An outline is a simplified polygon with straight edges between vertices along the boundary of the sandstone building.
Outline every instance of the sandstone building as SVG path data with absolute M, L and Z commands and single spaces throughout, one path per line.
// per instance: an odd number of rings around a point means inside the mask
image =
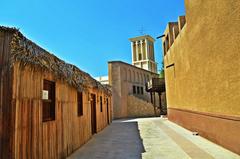
M 96 80 L 100 82 L 100 83 L 104 85 L 108 85 L 109 83 L 108 76 L 98 76 L 100 77 L 95 77 Z
M 112 88 L 113 112 L 113 118 L 136 117 L 154 116 L 159 113 L 154 110 L 154 106 L 159 106 L 159 95 L 154 93 L 151 96 L 150 93 L 146 92 L 146 83 L 153 78 L 157 78 L 160 76 L 156 73 L 157 71 L 157 65 L 155 61 L 154 52 L 154 40 L 150 35 L 141 36 L 129 39 L 132 45 L 132 59 L 133 65 L 120 61 L 112 61 L 108 62 L 108 72 L 109 84 Z
M 113 116 L 114 118 L 135 117 L 151 116 L 155 116 L 154 112 L 154 108 L 151 102 L 151 98 L 149 93 L 145 89 L 145 85 L 147 81 L 154 77 L 158 77 L 158 74 L 154 73 L 120 61 L 110 61 L 108 64 L 109 78 L 109 82 L 112 88 Z M 157 101 L 157 95 L 153 100 Z
M 170 22 L 167 26 L 163 40 L 164 61 L 165 69 L 166 90 L 168 106 L 168 115 L 169 119 L 193 131 L 197 131 L 201 135 L 239 154 L 240 154 L 240 139 L 239 135 L 240 129 L 240 55 L 240 47 L 239 43 L 240 39 L 240 1 L 232 0 L 212 0 L 208 1 L 198 0 L 185 0 L 186 12 L 186 16 L 180 16 L 178 22 Z

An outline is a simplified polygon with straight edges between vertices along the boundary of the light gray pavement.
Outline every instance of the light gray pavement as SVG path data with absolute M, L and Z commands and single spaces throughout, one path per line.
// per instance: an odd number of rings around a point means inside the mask
M 171 122 L 166 119 L 160 118 L 137 118 L 139 119 L 134 119 L 116 120 L 109 126 L 99 133 L 93 136 L 93 138 L 87 143 L 70 156 L 69 159 L 142 159 L 203 159 L 210 159 L 214 158 L 219 159 L 240 159 L 240 156 L 229 151 L 199 136 L 195 136 L 189 131 Z

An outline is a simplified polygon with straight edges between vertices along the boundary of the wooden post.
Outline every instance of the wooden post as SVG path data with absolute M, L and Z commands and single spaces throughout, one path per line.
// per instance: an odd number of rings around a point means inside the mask
M 155 116 L 157 116 L 156 105 L 155 96 L 155 92 L 153 92 L 153 100 L 154 110 Z
M 156 101 L 155 92 L 153 92 L 153 104 L 155 108 L 156 106 Z
M 161 96 L 161 92 L 158 92 L 159 98 L 159 105 L 160 111 L 160 115 L 162 115 L 162 107 Z
M 152 93 L 153 92 L 150 92 L 151 98 L 151 102 L 153 105 Z

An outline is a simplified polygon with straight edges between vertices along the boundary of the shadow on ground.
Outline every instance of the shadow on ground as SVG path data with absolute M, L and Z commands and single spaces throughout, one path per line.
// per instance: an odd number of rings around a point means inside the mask
M 141 137 L 140 137 L 138 125 L 137 121 L 129 120 L 117 120 L 113 122 L 113 123 L 98 134 L 94 135 L 92 139 L 86 144 L 81 148 L 75 152 L 72 156 L 68 157 L 71 159 L 79 158 L 84 159 L 141 159 L 142 155 L 145 151 Z

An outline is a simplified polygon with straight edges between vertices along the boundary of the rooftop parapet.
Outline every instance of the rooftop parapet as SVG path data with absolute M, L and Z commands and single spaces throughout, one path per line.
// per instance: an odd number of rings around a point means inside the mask
M 165 35 L 162 40 L 163 49 L 164 57 L 168 51 L 174 42 L 174 41 L 178 36 L 184 26 L 186 22 L 185 16 L 179 16 L 178 18 L 178 22 L 169 22 L 165 30 L 164 35 Z
M 179 16 L 178 18 L 179 30 L 183 30 L 182 29 L 184 26 L 186 22 L 186 20 L 185 16 Z

